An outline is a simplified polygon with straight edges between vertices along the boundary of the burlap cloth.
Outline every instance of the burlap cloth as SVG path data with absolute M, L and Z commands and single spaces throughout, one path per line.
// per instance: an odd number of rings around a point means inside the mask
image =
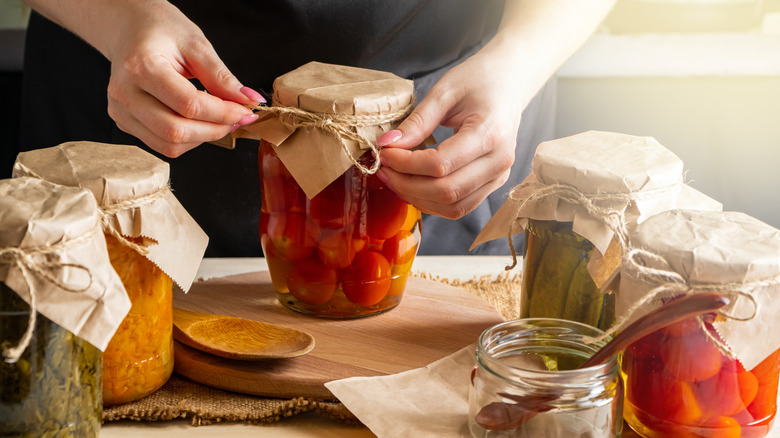
M 146 421 L 164 421 L 176 419 L 190 418 L 194 426 L 225 422 L 269 423 L 304 412 L 314 412 L 332 420 L 347 424 L 359 424 L 359 420 L 341 403 L 314 400 L 301 397 L 290 399 L 275 399 L 241 394 L 215 389 L 189 381 L 174 374 L 162 388 L 151 395 L 135 402 L 104 408 L 103 415 L 103 422 L 123 420 Z M 446 283 L 463 289 L 484 299 L 492 305 L 504 319 L 516 319 L 519 315 L 519 298 L 520 276 L 504 274 L 496 277 L 485 276 L 466 281 L 451 280 L 426 273 L 416 272 L 412 275 Z

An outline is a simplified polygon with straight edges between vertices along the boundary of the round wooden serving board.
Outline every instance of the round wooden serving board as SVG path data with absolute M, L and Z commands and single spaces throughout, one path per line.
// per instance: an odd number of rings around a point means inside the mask
M 461 289 L 430 280 L 410 276 L 401 304 L 394 309 L 380 315 L 350 320 L 332 320 L 303 315 L 290 310 L 278 303 L 267 272 L 256 272 L 196 282 L 187 295 L 180 292 L 174 295 L 174 305 L 185 310 L 241 317 L 297 328 L 312 334 L 315 339 L 315 348 L 307 354 L 296 358 L 249 362 L 222 358 L 206 354 L 177 342 L 175 346 L 174 370 L 179 374 L 198 383 L 235 392 L 281 398 L 304 397 L 319 399 L 336 399 L 324 385 L 328 381 L 357 376 L 378 376 L 397 373 L 425 366 L 477 341 L 479 335 L 487 328 L 502 321 L 497 312 L 483 300 Z

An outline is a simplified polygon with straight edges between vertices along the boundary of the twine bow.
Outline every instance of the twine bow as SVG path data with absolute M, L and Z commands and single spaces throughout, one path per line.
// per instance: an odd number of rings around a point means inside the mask
M 298 128 L 314 128 L 330 134 L 339 139 L 344 139 L 352 141 L 371 150 L 375 159 L 371 167 L 367 167 L 360 163 L 343 142 L 341 142 L 343 151 L 353 164 L 364 174 L 374 174 L 380 168 L 380 147 L 376 146 L 375 141 L 366 138 L 358 133 L 355 128 L 376 126 L 400 121 L 409 115 L 415 106 L 413 101 L 402 109 L 386 114 L 358 115 L 348 114 L 339 114 L 309 111 L 294 107 L 272 106 L 258 106 L 251 108 L 258 111 L 276 115 L 282 124 L 290 130 L 294 130 Z
M 606 330 L 604 334 L 597 337 L 583 339 L 587 343 L 599 342 L 624 328 L 637 312 L 656 301 L 661 299 L 707 292 L 714 292 L 730 298 L 746 297 L 754 307 L 751 315 L 743 317 L 735 316 L 722 309 L 718 313 L 720 317 L 737 321 L 750 321 L 759 315 L 760 305 L 750 292 L 761 287 L 776 285 L 780 282 L 780 277 L 776 277 L 752 282 L 706 283 L 692 284 L 672 268 L 666 259 L 659 255 L 643 249 L 632 248 L 625 255 L 623 265 L 625 270 L 643 282 L 656 286 L 635 303 L 619 319 L 614 326 Z M 721 339 L 713 334 L 705 327 L 704 316 L 696 317 L 700 328 L 710 341 L 727 357 L 734 358 L 735 356 L 731 348 Z M 663 267 L 655 268 L 648 266 L 650 261 Z M 732 303 L 728 308 L 734 308 Z
M 51 262 L 39 262 L 34 258 L 41 257 L 59 259 L 59 254 L 68 248 L 88 241 L 97 233 L 98 226 L 79 237 L 51 245 L 31 248 L 25 248 L 9 247 L 0 249 L 0 263 L 14 264 L 19 267 L 23 278 L 29 289 L 29 304 L 30 308 L 27 329 L 15 347 L 4 347 L 2 353 L 4 361 L 8 363 L 15 363 L 26 349 L 31 341 L 37 317 L 37 304 L 35 288 L 30 275 L 34 274 L 64 291 L 72 293 L 82 293 L 88 290 L 94 281 L 91 271 L 85 266 L 78 264 Z M 80 270 L 86 273 L 89 279 L 87 285 L 83 287 L 70 286 L 51 274 L 57 268 L 71 268 Z
M 537 202 L 543 199 L 554 196 L 565 202 L 582 206 L 590 216 L 598 220 L 608 227 L 617 238 L 624 255 L 628 251 L 629 245 L 627 225 L 624 211 L 603 207 L 598 203 L 608 201 L 614 201 L 629 202 L 650 199 L 679 190 L 682 183 L 681 181 L 673 185 L 656 189 L 627 192 L 599 193 L 585 193 L 570 185 L 564 184 L 547 184 L 537 181 L 520 183 L 509 192 L 509 199 L 520 203 L 514 211 L 508 235 L 508 241 L 512 257 L 512 265 L 505 267 L 506 271 L 513 269 L 517 263 L 517 256 L 512 240 L 513 226 L 520 217 L 525 206 L 530 202 Z M 529 188 L 536 188 L 526 197 L 519 194 Z

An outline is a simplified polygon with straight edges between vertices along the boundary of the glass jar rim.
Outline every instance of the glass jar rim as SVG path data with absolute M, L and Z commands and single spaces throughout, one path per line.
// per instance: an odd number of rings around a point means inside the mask
M 496 351 L 496 347 L 505 346 L 505 344 L 518 344 L 509 346 L 515 351 L 522 350 L 521 341 L 562 339 L 570 350 L 585 354 L 589 357 L 605 345 L 611 338 L 588 344 L 584 343 L 584 337 L 594 337 L 602 335 L 603 331 L 590 325 L 567 320 L 551 318 L 526 318 L 502 322 L 489 328 L 480 335 L 476 350 L 477 364 L 496 376 L 512 384 L 519 384 L 519 380 L 552 382 L 556 381 L 599 380 L 611 378 L 619 369 L 616 355 L 602 364 L 589 367 L 557 371 L 533 369 L 507 364 Z M 547 334 L 548 338 L 534 338 L 539 334 Z M 530 347 L 534 343 L 529 343 L 524 347 Z M 559 335 L 567 335 L 563 339 Z M 503 340 L 504 344 L 499 344 Z

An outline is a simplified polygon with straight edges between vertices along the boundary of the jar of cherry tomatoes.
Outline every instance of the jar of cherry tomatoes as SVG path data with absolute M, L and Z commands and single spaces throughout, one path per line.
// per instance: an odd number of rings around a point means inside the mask
M 150 394 L 160 388 L 169 378 L 173 369 L 172 302 L 172 286 L 175 281 L 185 292 L 192 283 L 206 247 L 207 237 L 174 197 L 168 185 L 169 164 L 134 146 L 83 142 L 69 142 L 50 148 L 21 153 L 15 166 L 15 173 L 32 175 L 57 183 L 85 187 L 97 198 L 110 262 L 123 284 L 132 306 L 103 353 L 102 382 L 102 398 L 105 406 L 134 401 Z
M 776 415 L 780 366 L 780 307 L 776 304 L 780 286 L 780 231 L 743 214 L 677 210 L 656 215 L 639 225 L 632 237 L 633 249 L 620 271 L 620 283 L 617 301 L 619 315 L 634 307 L 631 315 L 624 315 L 630 320 L 651 307 L 643 303 L 660 303 L 684 294 L 715 291 L 730 297 L 731 304 L 719 313 L 686 320 L 657 331 L 634 343 L 623 352 L 622 367 L 627 387 L 625 417 L 630 426 L 641 435 L 647 437 L 762 437 L 767 435 Z
M 378 167 L 379 150 L 374 146 L 377 137 L 396 126 L 411 109 L 413 100 L 413 83 L 385 72 L 316 63 L 310 63 L 277 79 L 274 84 L 274 106 L 260 109 L 266 113 L 257 125 L 245 129 L 258 129 L 261 140 L 258 157 L 262 192 L 260 235 L 272 282 L 280 303 L 295 311 L 324 317 L 349 318 L 376 314 L 394 308 L 400 302 L 420 240 L 421 212 L 402 200 L 373 174 Z

